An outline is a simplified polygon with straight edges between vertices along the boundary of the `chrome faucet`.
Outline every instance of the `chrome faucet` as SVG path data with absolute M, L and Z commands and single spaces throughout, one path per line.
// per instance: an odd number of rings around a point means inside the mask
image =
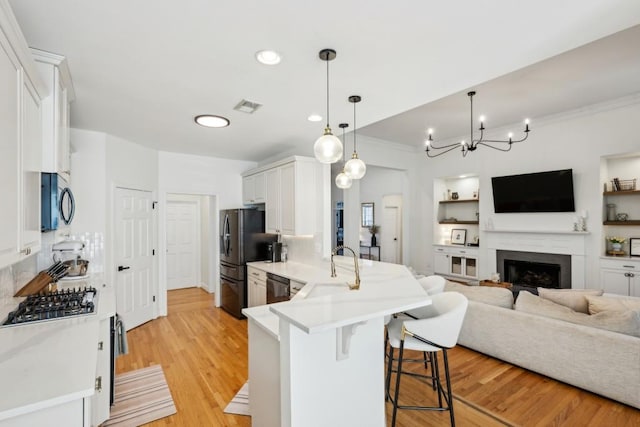
M 355 276 L 355 283 L 351 284 L 348 283 L 350 290 L 358 290 L 360 286 L 360 278 L 359 273 L 358 258 L 355 252 L 350 248 L 346 246 L 341 245 L 336 247 L 331 254 L 331 277 L 336 277 L 336 272 L 334 260 L 334 255 L 336 255 L 337 251 L 341 249 L 346 249 L 350 251 L 353 255 L 354 260 Z

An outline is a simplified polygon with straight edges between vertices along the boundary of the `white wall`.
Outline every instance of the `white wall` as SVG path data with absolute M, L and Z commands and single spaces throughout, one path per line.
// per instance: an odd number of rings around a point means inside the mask
M 503 153 L 483 147 L 463 158 L 460 154 L 453 152 L 434 159 L 428 159 L 424 155 L 416 159 L 415 212 L 419 214 L 410 222 L 415 250 L 412 254 L 411 263 L 418 271 L 431 273 L 433 256 L 432 250 L 434 213 L 433 206 L 433 179 L 471 173 L 479 176 L 480 188 L 480 230 L 485 229 L 487 220 L 491 219 L 496 229 L 549 230 L 571 230 L 577 213 L 494 214 L 490 178 L 495 176 L 569 168 L 573 168 L 576 211 L 588 211 L 587 226 L 590 234 L 587 238 L 587 287 L 599 287 L 598 259 L 602 252 L 603 227 L 602 222 L 602 195 L 603 183 L 600 174 L 601 156 L 638 151 L 637 122 L 640 115 L 640 94 L 631 97 L 554 116 L 532 120 L 531 133 L 527 141 L 514 145 L 510 152 Z M 486 251 L 482 246 L 484 232 L 480 231 L 480 276 L 485 278 L 496 266 L 487 265 Z M 500 129 L 499 133 L 504 134 L 506 129 Z
M 358 155 L 367 164 L 368 174 L 372 171 L 370 179 L 366 176 L 361 180 L 354 180 L 351 188 L 344 190 L 338 189 L 335 185 L 335 170 L 331 176 L 332 207 L 335 208 L 335 201 L 344 200 L 344 213 L 345 245 L 355 248 L 359 247 L 360 235 L 360 203 L 374 200 L 365 199 L 373 197 L 380 199 L 380 203 L 376 203 L 376 207 L 381 206 L 381 196 L 390 192 L 395 194 L 400 193 L 403 198 L 403 232 L 402 245 L 403 263 L 410 266 L 412 262 L 413 240 L 409 237 L 413 230 L 406 225 L 411 224 L 415 215 L 414 208 L 417 199 L 413 195 L 423 185 L 413 179 L 416 175 L 416 153 L 414 148 L 399 144 L 359 135 L 358 140 Z M 389 183 L 382 183 L 378 176 L 377 169 L 388 172 L 378 172 L 391 179 Z M 376 183 L 384 188 L 378 196 L 374 196 Z M 332 226 L 332 245 L 335 239 L 335 228 Z M 375 217 L 381 219 L 381 213 L 376 209 Z M 376 223 L 381 222 L 376 218 Z
M 72 143 L 71 166 L 72 173 L 70 184 L 76 200 L 76 210 L 71 227 L 72 234 L 91 232 L 105 233 L 107 209 L 105 191 L 107 187 L 106 180 L 106 134 L 100 132 L 72 129 L 70 136 Z

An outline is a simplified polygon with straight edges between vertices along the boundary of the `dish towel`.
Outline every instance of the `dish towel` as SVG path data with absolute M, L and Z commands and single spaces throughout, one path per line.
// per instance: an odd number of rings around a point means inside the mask
M 122 317 L 116 314 L 115 327 L 115 341 L 114 352 L 115 356 L 124 355 L 128 353 L 128 345 L 127 341 L 126 330 Z

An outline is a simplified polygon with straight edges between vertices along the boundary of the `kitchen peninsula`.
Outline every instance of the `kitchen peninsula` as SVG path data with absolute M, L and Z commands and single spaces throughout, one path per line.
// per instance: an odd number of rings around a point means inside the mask
M 349 290 L 347 283 L 354 282 L 354 265 L 351 257 L 336 257 L 337 277 L 330 278 L 330 265 L 328 261 L 312 265 L 296 263 L 249 263 L 251 267 L 286 277 L 306 284 L 290 301 L 244 309 L 249 325 L 249 355 L 250 409 L 253 425 L 268 426 L 341 426 L 364 425 L 381 427 L 385 425 L 384 389 L 384 317 L 396 313 L 430 304 L 430 298 L 408 270 L 401 265 L 359 260 L 361 283 L 360 290 Z

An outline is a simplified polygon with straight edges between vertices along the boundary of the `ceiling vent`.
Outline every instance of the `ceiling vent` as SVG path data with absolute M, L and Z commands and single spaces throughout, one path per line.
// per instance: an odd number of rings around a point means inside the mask
M 261 104 L 243 99 L 234 107 L 234 111 L 235 110 L 249 114 L 252 114 L 262 106 L 262 104 Z

